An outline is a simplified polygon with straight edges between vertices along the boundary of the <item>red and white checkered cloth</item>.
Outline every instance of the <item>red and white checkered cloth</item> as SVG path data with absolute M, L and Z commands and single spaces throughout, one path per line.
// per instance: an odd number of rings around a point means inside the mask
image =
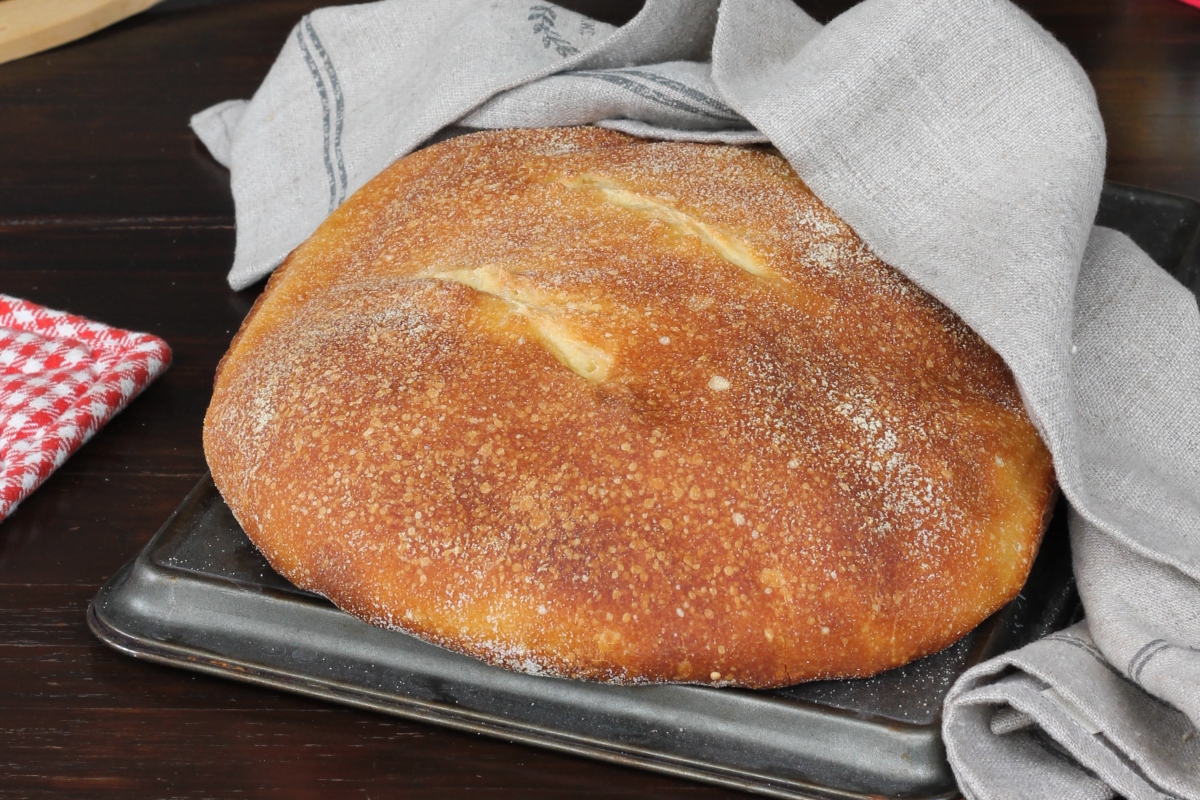
M 0 294 L 0 519 L 4 518 L 35 488 L 170 364 L 171 352 L 166 343 L 154 336 L 118 329 L 12 297 Z

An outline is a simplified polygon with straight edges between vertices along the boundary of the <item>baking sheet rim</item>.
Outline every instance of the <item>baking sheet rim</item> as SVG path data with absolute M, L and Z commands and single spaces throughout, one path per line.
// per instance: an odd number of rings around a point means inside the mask
M 624 766 L 787 800 L 874 800 L 881 796 L 810 784 L 802 781 L 754 776 L 734 770 L 709 767 L 693 761 L 659 754 L 640 754 L 636 746 L 623 746 L 621 753 L 596 741 L 555 732 L 524 723 L 519 730 L 490 715 L 468 710 L 453 710 L 436 703 L 379 693 L 335 681 L 321 681 L 310 678 L 298 679 L 283 672 L 206 652 L 196 648 L 157 641 L 125 632 L 106 622 L 96 604 L 104 589 L 88 605 L 86 617 L 89 630 L 99 641 L 132 658 L 250 684 L 410 720 Z M 945 793 L 921 796 L 914 800 L 949 800 L 962 796 L 955 790 Z M 137 559 L 120 570 L 104 588 L 130 569 Z M 372 702 L 372 695 L 391 702 Z

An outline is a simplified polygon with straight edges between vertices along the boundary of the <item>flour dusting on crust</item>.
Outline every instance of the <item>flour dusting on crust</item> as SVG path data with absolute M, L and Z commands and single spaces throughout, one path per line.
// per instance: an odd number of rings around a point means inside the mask
M 817 678 L 874 674 L 950 644 L 1018 592 L 1036 550 L 1053 488 L 1052 466 L 1002 361 L 950 312 L 880 260 L 800 182 L 785 162 L 763 149 L 641 141 L 612 131 L 577 129 L 483 132 L 439 144 L 399 161 L 349 199 L 277 272 L 223 361 L 205 428 L 205 447 L 216 483 L 250 536 L 281 574 L 367 620 L 520 672 L 625 683 L 677 682 L 763 687 Z

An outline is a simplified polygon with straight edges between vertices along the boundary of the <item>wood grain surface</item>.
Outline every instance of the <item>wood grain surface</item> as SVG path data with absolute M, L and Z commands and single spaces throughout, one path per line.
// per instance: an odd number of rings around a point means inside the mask
M 0 63 L 24 57 L 86 36 L 102 28 L 133 15 L 158 2 L 158 0 L 3 0 L 0 4 Z
M 176 352 L 172 368 L 70 460 L 0 526 L 0 800 L 34 797 L 140 798 L 509 797 L 733 798 L 732 792 L 370 714 L 139 662 L 99 645 L 85 628 L 84 610 L 98 587 L 145 543 L 204 472 L 199 432 L 216 364 L 260 287 L 236 294 L 224 284 L 235 241 L 227 173 L 208 156 L 185 125 L 191 114 L 218 100 L 252 95 L 292 26 L 316 0 L 172 0 L 83 40 L 0 67 L 0 291 L 163 337 Z M 1094 81 L 1109 135 L 1109 179 L 1186 195 L 1200 195 L 1200 11 L 1173 0 L 1020 0 L 1020 5 L 1070 47 Z M 562 2 L 615 23 L 629 17 L 638 2 Z M 850 4 L 844 0 L 803 0 L 809 11 L 825 21 Z

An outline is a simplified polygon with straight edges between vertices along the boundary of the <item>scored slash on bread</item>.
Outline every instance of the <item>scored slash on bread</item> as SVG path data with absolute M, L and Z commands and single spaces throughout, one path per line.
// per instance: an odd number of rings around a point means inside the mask
M 277 271 L 223 360 L 205 426 L 205 448 L 215 481 L 246 532 L 280 573 L 360 617 L 511 669 L 623 683 L 671 681 L 767 688 L 815 678 L 872 675 L 949 645 L 1018 593 L 1039 544 L 1054 494 L 1053 469 L 1003 361 L 949 311 L 878 259 L 806 188 L 782 159 L 762 149 L 645 141 L 593 128 L 483 132 L 441 143 L 402 159 L 356 193 Z

